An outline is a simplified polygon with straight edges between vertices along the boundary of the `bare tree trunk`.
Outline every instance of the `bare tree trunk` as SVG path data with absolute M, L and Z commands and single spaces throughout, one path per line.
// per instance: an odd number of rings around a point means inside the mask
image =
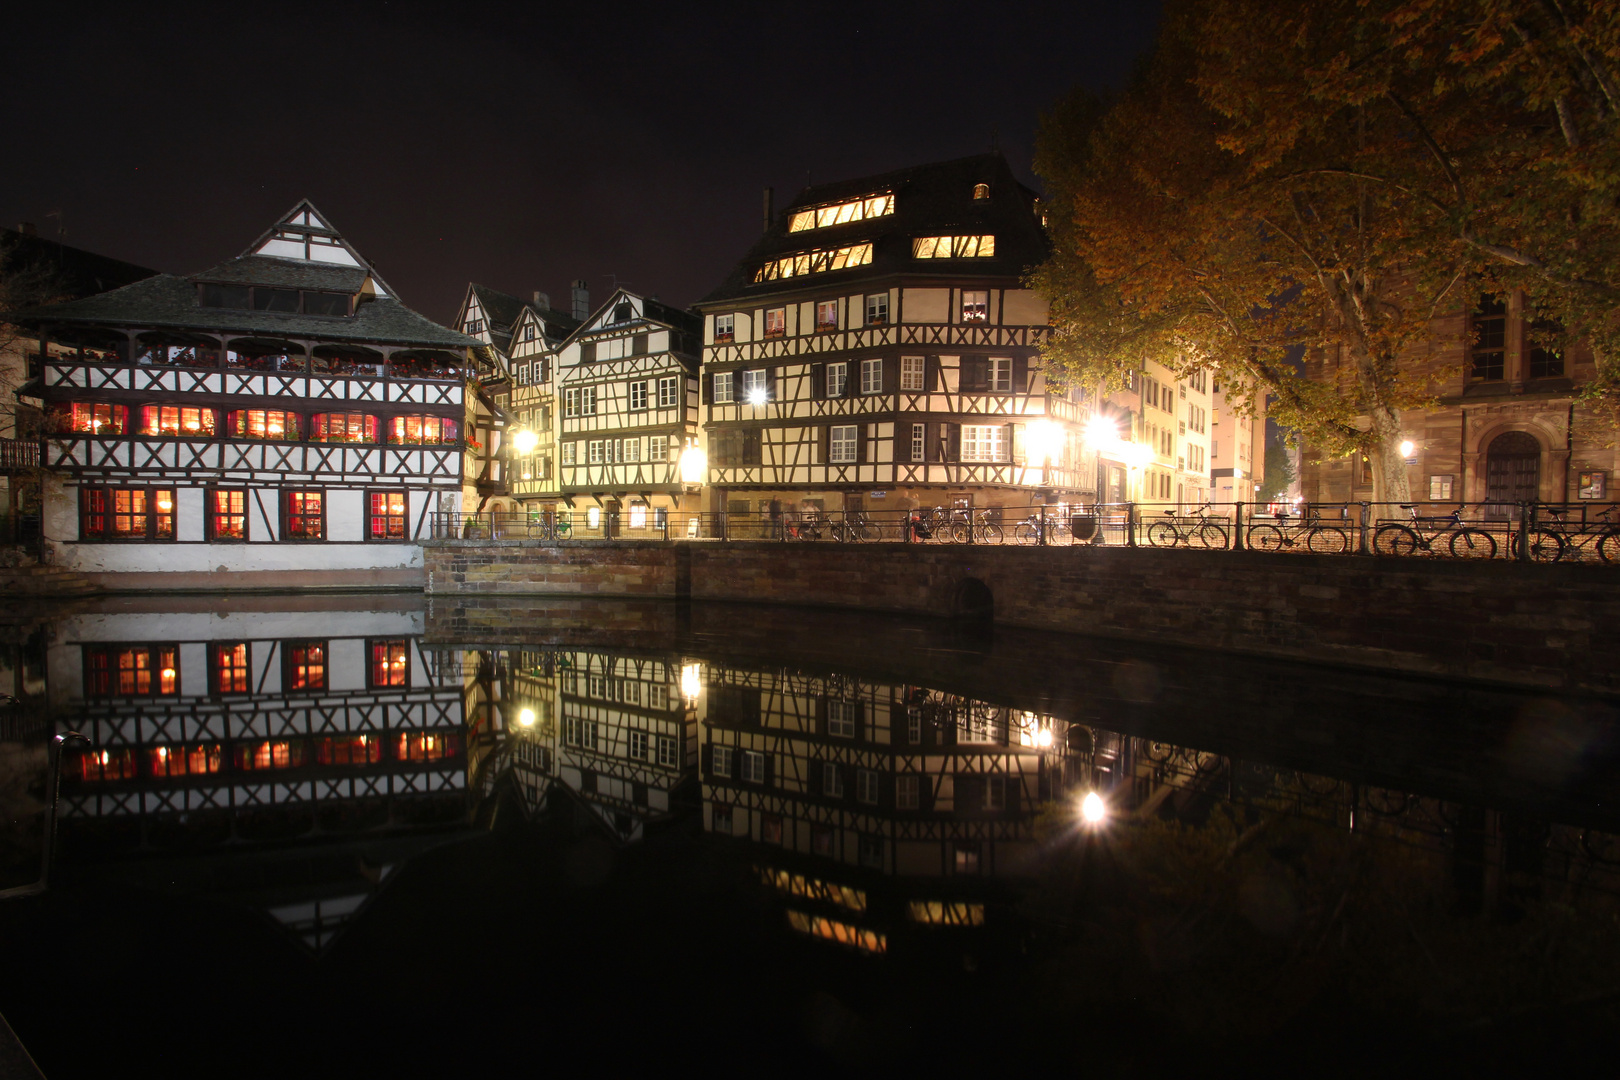
M 1375 405 L 1371 410 L 1372 427 L 1369 432 L 1368 454 L 1372 469 L 1374 502 L 1395 504 L 1410 503 L 1412 498 L 1405 462 L 1400 450 L 1402 431 L 1399 411 L 1383 405 Z

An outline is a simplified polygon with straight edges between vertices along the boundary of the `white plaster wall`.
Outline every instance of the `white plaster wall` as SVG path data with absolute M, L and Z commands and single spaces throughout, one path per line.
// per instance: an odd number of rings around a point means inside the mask
M 171 544 L 87 544 L 73 543 L 56 545 L 51 562 L 77 572 L 96 573 L 201 571 L 232 572 L 276 570 L 363 570 L 419 568 L 423 565 L 421 546 L 407 543 L 375 544 L 287 544 L 251 543 Z
M 1004 308 L 1001 321 L 1002 325 L 1035 325 L 1044 326 L 1048 324 L 1048 307 L 1046 301 L 1032 290 L 1008 290 L 1004 296 Z
M 910 323 L 944 323 L 948 321 L 950 289 L 905 289 L 903 300 L 902 322 Z
M 326 497 L 326 527 L 329 541 L 350 543 L 364 540 L 365 493 L 359 490 L 347 489 L 328 489 Z
M 196 543 L 204 540 L 205 502 L 205 491 L 199 488 L 183 488 L 176 491 L 176 536 L 178 541 Z

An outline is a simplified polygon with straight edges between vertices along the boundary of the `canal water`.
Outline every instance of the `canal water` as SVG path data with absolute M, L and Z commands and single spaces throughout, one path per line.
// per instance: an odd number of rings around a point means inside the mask
M 773 1075 L 880 1074 L 1053 1066 L 1073 1075 L 1154 1076 L 1185 1067 L 1343 1075 L 1426 1066 L 1480 1073 L 1539 1067 L 1603 1050 L 1620 1016 L 1620 750 L 1615 703 L 949 623 L 759 607 L 574 601 L 436 600 L 402 596 L 87 599 L 4 616 L 1 888 L 24 894 L 0 901 L 0 1010 L 48 1077 L 455 1075 L 656 1068 Z M 50 737 L 75 732 L 62 749 L 56 844 L 44 890 Z

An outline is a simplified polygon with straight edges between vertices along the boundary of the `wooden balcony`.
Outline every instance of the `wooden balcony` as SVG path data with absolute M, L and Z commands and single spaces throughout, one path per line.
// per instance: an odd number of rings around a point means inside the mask
M 7 439 L 0 439 L 0 472 L 8 473 L 39 467 L 41 462 L 41 442 L 36 439 Z

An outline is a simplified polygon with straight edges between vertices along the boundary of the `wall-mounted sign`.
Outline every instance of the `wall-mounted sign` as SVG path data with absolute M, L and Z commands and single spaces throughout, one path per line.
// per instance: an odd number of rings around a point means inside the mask
M 873 499 L 882 499 L 886 498 L 887 492 L 885 491 L 871 491 L 868 496 Z
M 1453 496 L 1453 484 L 1454 474 L 1434 474 L 1429 476 L 1429 493 L 1428 497 L 1430 501 L 1450 501 Z
M 1578 498 L 1585 500 L 1602 500 L 1606 498 L 1606 471 L 1598 470 L 1583 470 L 1578 473 Z

